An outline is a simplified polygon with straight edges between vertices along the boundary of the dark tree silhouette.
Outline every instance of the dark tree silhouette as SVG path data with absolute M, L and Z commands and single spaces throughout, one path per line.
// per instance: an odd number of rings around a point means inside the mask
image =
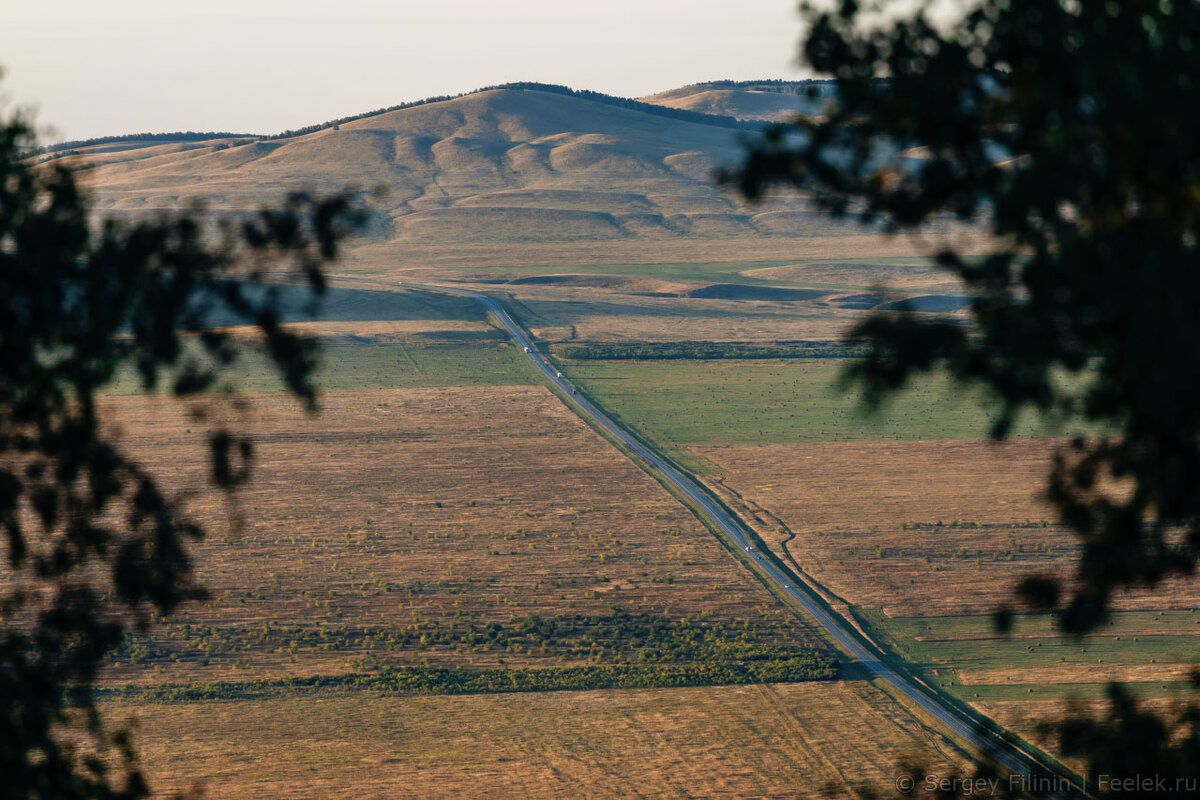
M 286 387 L 314 409 L 314 345 L 282 329 L 274 291 L 246 286 L 281 272 L 301 278 L 317 296 L 323 288 L 322 265 L 337 255 L 339 241 L 363 216 L 347 197 L 290 196 L 281 207 L 236 220 L 209 221 L 198 209 L 139 222 L 94 222 L 70 170 L 32 164 L 34 140 L 29 124 L 18 115 L 0 125 L 0 550 L 0 798 L 137 798 L 148 794 L 129 732 L 104 723 L 93 701 L 92 686 L 102 665 L 127 631 L 204 594 L 193 572 L 187 545 L 204 531 L 142 465 L 128 456 L 104 428 L 97 397 L 122 369 L 135 371 L 146 390 L 166 387 L 202 415 L 201 393 L 215 386 L 225 370 L 239 358 L 239 348 L 226 334 L 205 327 L 214 309 L 257 327 Z M 222 427 L 209 435 L 212 485 L 230 493 L 247 479 L 253 456 L 248 438 Z
M 992 254 L 971 259 L 949 246 L 936 253 L 937 263 L 960 278 L 971 299 L 971 324 L 914 313 L 877 314 L 856 328 L 850 338 L 865 343 L 870 353 L 849 372 L 870 405 L 903 388 L 912 375 L 937 368 L 990 389 L 999 413 L 992 434 L 1002 438 L 1020 411 L 1085 421 L 1110 434 L 1076 440 L 1059 452 L 1046 494 L 1083 543 L 1077 573 L 1069 587 L 1035 574 L 1018 588 L 1026 606 L 1056 612 L 1064 630 L 1081 635 L 1107 619 L 1114 592 L 1193 572 L 1200 542 L 1200 81 L 1196 72 L 1200 33 L 1200 2 L 1185 0 L 980 0 L 952 25 L 930 20 L 926 4 L 897 16 L 875 13 L 889 5 L 843 0 L 835 5 L 805 6 L 804 58 L 821 73 L 836 77 L 838 102 L 827 118 L 774 129 L 753 143 L 740 170 L 728 177 L 753 199 L 782 184 L 814 190 L 829 213 L 856 216 L 889 230 L 919 232 L 936 216 L 969 220 L 991 235 Z M 1127 743 L 1120 770 L 1172 770 L 1197 750 L 1195 726 L 1132 743 L 1144 719 L 1126 694 L 1115 689 L 1108 718 L 1076 719 L 1061 730 L 1065 751 L 1098 762 Z

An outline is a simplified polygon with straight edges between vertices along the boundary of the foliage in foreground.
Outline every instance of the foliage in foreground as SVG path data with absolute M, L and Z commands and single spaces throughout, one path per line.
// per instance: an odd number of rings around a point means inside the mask
M 233 339 L 204 325 L 214 308 L 258 329 L 284 385 L 315 410 L 314 345 L 282 328 L 275 291 L 247 291 L 247 282 L 287 274 L 308 285 L 316 297 L 324 287 L 321 266 L 336 256 L 340 239 L 363 218 L 346 197 L 318 198 L 293 194 L 282 207 L 237 220 L 209 224 L 198 210 L 141 222 L 92 224 L 84 195 L 68 170 L 29 163 L 33 134 L 24 119 L 0 121 L 0 437 L 0 710 L 0 793 L 7 797 L 136 798 L 149 794 L 128 732 L 104 726 L 90 690 L 99 670 L 128 628 L 144 628 L 152 618 L 204 593 L 193 572 L 187 546 L 205 532 L 186 512 L 184 497 L 169 496 L 149 471 L 123 451 L 96 401 L 121 368 L 133 368 L 146 390 L 167 386 L 199 420 L 207 414 L 200 395 L 219 387 L 223 374 L 240 356 Z M 254 459 L 250 441 L 222 426 L 208 435 L 212 486 L 230 495 L 247 480 Z M 182 330 L 201 331 L 202 357 L 184 348 Z
M 1050 576 L 1029 575 L 1018 588 L 1025 604 L 1055 613 L 1065 631 L 1080 636 L 1108 619 L 1115 593 L 1193 573 L 1200 550 L 1200 193 L 1200 83 L 1195 79 L 1196 49 L 1200 44 L 1200 2 L 1163 0 L 980 0 L 951 24 L 934 20 L 931 2 L 897 14 L 888 4 L 842 0 L 834 6 L 808 4 L 804 57 L 817 71 L 837 77 L 838 108 L 826 118 L 775 129 L 756 143 L 734 180 L 751 199 L 780 184 L 815 190 L 825 210 L 919 235 L 930 220 L 951 215 L 990 233 L 991 253 L 977 261 L 954 245 L 939 245 L 936 262 L 963 281 L 974 326 L 904 312 L 874 315 L 852 333 L 870 352 L 848 372 L 873 403 L 903 388 L 918 373 L 938 369 L 989 388 L 998 412 L 992 436 L 1004 438 L 1021 411 L 1088 422 L 1114 435 L 1077 439 L 1059 452 L 1045 494 L 1083 543 L 1076 576 L 1067 588 Z M 1192 704 L 1174 719 L 1174 733 L 1153 736 L 1142 713 L 1116 696 L 1107 719 L 1073 718 L 1058 727 L 1062 749 L 1121 775 L 1184 775 L 1171 751 L 1176 741 L 1193 742 L 1200 709 Z M 1111 785 L 1099 789 L 1107 796 L 1148 795 Z M 1058 372 L 1081 376 L 1078 381 L 1055 382 Z M 999 625 L 1011 625 L 1012 614 L 1001 610 Z
M 948 31 L 932 23 L 924 12 L 873 27 L 867 6 L 848 0 L 832 11 L 808 11 L 812 24 L 803 52 L 815 69 L 838 76 L 839 110 L 822 122 L 799 122 L 791 133 L 778 128 L 753 148 L 736 180 L 754 198 L 778 183 L 815 188 L 828 212 L 882 221 L 893 231 L 916 230 L 943 213 L 974 221 L 991 235 L 993 254 L 976 260 L 947 245 L 937 251 L 937 263 L 963 280 L 975 327 L 913 313 L 877 314 L 852 332 L 870 351 L 849 373 L 873 402 L 904 387 L 914 374 L 940 368 L 991 390 L 999 413 L 991 433 L 1003 438 L 1021 410 L 1088 420 L 1119 435 L 1077 441 L 1061 452 L 1047 494 L 1084 543 L 1077 583 L 1067 600 L 1053 580 L 1032 577 L 1022 594 L 1037 607 L 1058 610 L 1066 630 L 1084 632 L 1107 618 L 1113 593 L 1127 586 L 1153 586 L 1168 576 L 1192 572 L 1200 545 L 1200 352 L 1195 310 L 1200 301 L 1200 95 L 1192 51 L 1200 39 L 1200 3 L 1027 0 L 982 2 Z M 1079 381 L 1055 381 L 1056 373 L 1079 375 Z M 913 161 L 914 147 L 928 157 Z

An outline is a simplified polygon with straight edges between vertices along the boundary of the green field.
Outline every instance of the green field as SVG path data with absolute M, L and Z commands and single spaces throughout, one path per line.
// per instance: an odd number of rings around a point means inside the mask
M 379 343 L 331 346 L 324 349 L 319 384 L 321 388 L 333 390 L 371 388 L 408 388 L 485 385 L 527 385 L 537 382 L 536 373 L 516 349 L 505 341 L 439 343 L 426 345 Z
M 323 345 L 320 354 L 320 366 L 316 381 L 319 390 L 345 390 L 490 385 L 529 385 L 539 382 L 535 371 L 513 347 L 497 335 L 496 339 L 475 341 L 422 343 L 374 342 Z M 242 353 L 240 362 L 227 372 L 231 386 L 240 391 L 259 392 L 280 390 L 281 385 L 277 376 L 260 350 L 249 343 Z M 140 383 L 131 371 L 126 371 L 109 387 L 108 394 L 135 394 L 140 392 Z
M 1099 699 L 1109 679 L 1099 674 L 1093 682 L 1079 681 L 1092 667 L 1104 666 L 1192 665 L 1200 648 L 1200 610 L 1115 612 L 1110 623 L 1084 639 L 1058 634 L 1049 615 L 1021 615 L 1011 636 L 996 633 L 990 616 L 890 618 L 878 610 L 858 610 L 878 638 L 934 684 L 963 699 L 973 701 L 1064 698 Z M 997 685 L 963 685 L 958 676 L 947 677 L 945 670 L 1012 670 L 1015 681 Z M 1130 681 L 1137 693 L 1149 697 L 1174 697 L 1186 692 L 1191 684 L 1188 680 Z M 1062 682 L 1021 683 L 1021 670 L 1063 670 L 1063 676 L 1076 676 Z
M 1110 622 L 1099 629 L 1096 634 L 1125 636 L 1140 635 L 1200 634 L 1200 610 L 1165 610 L 1161 611 L 1127 611 L 1113 612 Z M 936 618 L 912 617 L 886 618 L 888 630 L 899 635 L 932 639 L 982 637 L 995 636 L 991 616 L 957 616 Z M 1012 635 L 1055 635 L 1054 620 L 1050 615 L 1030 615 L 1017 616 Z
M 1042 637 L 1035 639 L 998 637 L 974 640 L 904 640 L 898 649 L 907 660 L 927 667 L 952 666 L 956 669 L 983 670 L 1022 669 L 1041 667 L 1057 667 L 1066 669 L 1073 665 L 1082 668 L 1099 664 L 1133 664 L 1137 665 L 1181 663 L 1190 664 L 1197 654 L 1200 641 L 1195 635 L 1151 635 L 1127 636 L 1091 635 L 1081 640 L 1066 636 Z
M 686 263 L 667 262 L 630 264 L 586 264 L 575 266 L 557 267 L 514 265 L 481 268 L 473 266 L 464 266 L 457 269 L 483 273 L 510 274 L 576 274 L 620 276 L 625 277 L 729 283 L 754 286 L 761 285 L 860 290 L 874 288 L 868 284 L 817 283 L 776 278 L 767 279 L 744 274 L 750 270 L 810 263 L 856 265 L 926 266 L 930 263 L 928 259 L 912 257 L 879 257 L 866 259 L 841 259 L 831 258 L 811 260 L 805 259 Z
M 978 404 L 979 393 L 965 391 L 943 376 L 923 378 L 875 414 L 861 412 L 857 394 L 839 392 L 835 385 L 846 362 L 838 359 L 732 360 L 674 361 L 564 362 L 564 369 L 579 386 L 627 425 L 691 465 L 685 450 L 692 445 L 716 446 L 863 440 L 954 440 L 986 438 L 992 418 Z M 1015 426 L 1013 436 L 1024 437 L 1053 434 L 1045 427 L 1028 423 Z

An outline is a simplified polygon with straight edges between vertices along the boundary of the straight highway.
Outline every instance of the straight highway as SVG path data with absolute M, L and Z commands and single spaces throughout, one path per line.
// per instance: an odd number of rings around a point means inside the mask
M 1071 796 L 1076 794 L 1067 779 L 1054 774 L 1008 742 L 981 728 L 974 721 L 910 678 L 897 671 L 873 654 L 850 624 L 820 601 L 813 593 L 755 547 L 749 531 L 739 519 L 721 505 L 694 479 L 663 459 L 576 391 L 575 387 L 538 350 L 530 337 L 497 300 L 481 293 L 456 287 L 363 278 L 337 277 L 337 281 L 353 281 L 454 295 L 474 300 L 482 304 L 544 378 L 569 398 L 579 411 L 647 465 L 649 469 L 687 498 L 694 508 L 754 562 L 760 573 L 814 620 L 849 655 L 871 673 L 886 682 L 965 743 L 991 758 L 1011 775 L 1010 785 L 1015 788 L 1049 787 L 1040 795 Z

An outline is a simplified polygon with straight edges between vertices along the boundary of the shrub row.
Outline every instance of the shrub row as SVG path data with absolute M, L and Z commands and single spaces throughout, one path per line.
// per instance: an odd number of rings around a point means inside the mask
M 834 679 L 838 673 L 835 660 L 824 653 L 798 651 L 785 658 L 746 662 L 701 662 L 682 664 L 585 666 L 556 668 L 459 670 L 424 667 L 409 667 L 373 674 L 356 673 L 348 675 L 199 683 L 143 689 L 130 688 L 119 692 L 122 696 L 161 702 L 176 702 L 217 699 L 242 699 L 275 696 L 311 688 L 352 688 L 404 694 L 474 694 L 627 688 L 667 688 L 697 686 L 797 682 Z
M 482 652 L 529 652 L 546 656 L 614 662 L 656 663 L 719 660 L 763 660 L 785 658 L 794 650 L 779 646 L 781 629 L 748 620 L 740 624 L 723 621 L 676 618 L 614 609 L 612 613 L 600 615 L 559 615 L 544 617 L 534 614 L 514 618 L 505 624 L 464 619 L 447 622 L 434 620 L 403 627 L 381 628 L 329 625 L 312 628 L 264 625 L 260 628 L 206 625 L 169 625 L 152 634 L 130 634 L 111 657 L 117 662 L 148 663 L 244 654 L 259 650 L 379 651 L 463 647 Z

